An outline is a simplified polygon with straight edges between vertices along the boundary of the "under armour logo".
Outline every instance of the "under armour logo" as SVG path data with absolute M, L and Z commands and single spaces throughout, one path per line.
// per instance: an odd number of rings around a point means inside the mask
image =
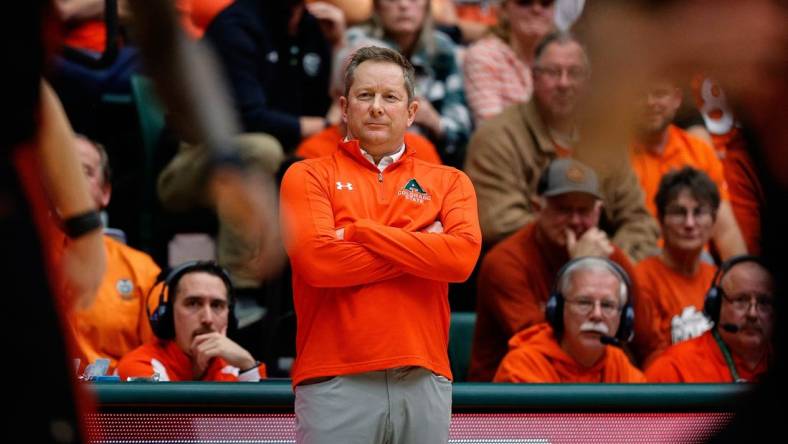
M 353 186 L 352 183 L 349 182 L 345 183 L 340 182 L 336 182 L 336 186 L 337 190 L 348 190 L 352 191 L 353 190 Z

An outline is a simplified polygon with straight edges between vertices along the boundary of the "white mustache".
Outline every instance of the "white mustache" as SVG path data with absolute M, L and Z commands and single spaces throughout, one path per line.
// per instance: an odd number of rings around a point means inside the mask
M 580 325 L 580 332 L 592 332 L 599 333 L 605 335 L 609 335 L 609 327 L 605 323 L 599 322 L 595 322 L 587 321 Z

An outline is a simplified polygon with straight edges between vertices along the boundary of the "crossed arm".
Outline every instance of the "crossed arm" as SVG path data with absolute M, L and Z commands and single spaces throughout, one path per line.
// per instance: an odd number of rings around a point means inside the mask
M 424 229 L 414 232 L 384 225 L 368 219 L 360 219 L 344 227 L 336 227 L 328 192 L 319 173 L 303 164 L 295 164 L 286 174 L 282 184 L 281 195 L 283 226 L 287 231 L 285 244 L 294 269 L 311 285 L 317 287 L 343 287 L 373 283 L 407 274 L 440 281 L 462 281 L 470 275 L 480 250 L 481 238 L 476 213 L 476 201 L 470 181 L 463 175 L 458 174 L 445 198 L 439 216 L 443 229 L 442 233 Z M 337 236 L 337 228 L 344 228 L 343 240 Z

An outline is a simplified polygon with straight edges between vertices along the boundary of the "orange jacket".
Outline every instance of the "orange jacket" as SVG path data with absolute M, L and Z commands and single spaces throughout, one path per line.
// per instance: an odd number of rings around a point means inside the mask
M 151 377 L 154 372 L 159 373 L 159 381 L 197 381 L 193 376 L 193 366 L 190 357 L 184 353 L 173 340 L 155 340 L 139 347 L 124 356 L 118 364 L 118 374 L 123 382 L 129 377 Z M 230 365 L 221 358 L 216 357 L 212 359 L 208 368 L 199 380 L 217 382 L 255 382 L 266 377 L 265 365 L 261 365 L 255 369 L 239 374 L 239 369 Z
M 686 276 L 675 271 L 666 265 L 659 256 L 652 256 L 636 264 L 635 273 L 640 292 L 640 298 L 635 300 L 635 336 L 633 342 L 633 348 L 644 367 L 658 354 L 672 344 L 671 323 L 673 317 L 680 314 L 684 308 L 691 305 L 698 311 L 702 311 L 706 293 L 713 279 L 716 269 L 713 265 L 701 261 L 698 271 L 692 276 Z
M 499 243 L 484 256 L 477 280 L 477 317 L 468 376 L 469 381 L 490 382 L 507 351 L 508 340 L 517 332 L 545 320 L 545 306 L 558 271 L 569 259 L 566 248 L 557 246 L 549 242 L 541 235 L 536 223 L 530 223 Z M 622 266 L 632 278 L 633 267 L 623 251 L 614 245 L 614 252 L 609 258 Z M 630 289 L 634 300 L 636 290 Z
M 358 140 L 342 143 L 333 156 L 297 162 L 286 172 L 281 188 L 282 224 L 285 230 L 285 244 L 292 265 L 294 302 L 297 316 L 296 360 L 292 372 L 293 386 L 308 378 L 356 373 L 405 366 L 420 366 L 451 379 L 447 353 L 449 317 L 448 282 L 463 282 L 470 274 L 479 255 L 481 238 L 474 190 L 467 176 L 456 169 L 415 159 L 411 148 L 407 147 L 401 158 L 382 173 L 361 154 Z M 421 232 L 436 221 L 443 223 L 443 234 Z M 339 240 L 335 232 L 344 227 L 344 240 Z
M 734 381 L 723 354 L 710 331 L 699 337 L 671 346 L 660 355 L 653 362 L 646 370 L 645 375 L 649 382 L 664 383 L 728 383 Z M 752 382 L 757 382 L 767 369 L 768 355 L 751 371 L 744 364 L 740 357 L 732 353 L 731 355 L 738 374 L 741 379 Z
M 96 297 L 92 305 L 86 309 L 75 309 L 70 314 L 70 322 L 77 345 L 77 355 L 83 367 L 98 358 L 109 358 L 111 362 L 109 372 L 113 371 L 118 361 L 123 355 L 153 338 L 146 308 L 148 292 L 154 285 L 160 269 L 147 254 L 127 246 L 105 235 L 104 239 L 105 251 L 107 255 L 107 269 Z
M 631 144 L 631 163 L 638 177 L 645 196 L 645 204 L 650 213 L 656 217 L 656 205 L 654 201 L 662 176 L 672 170 L 679 169 L 685 166 L 690 166 L 706 173 L 717 186 L 722 200 L 729 200 L 728 188 L 724 176 L 722 165 L 713 148 L 705 142 L 673 125 L 667 128 L 668 136 L 663 152 L 659 155 L 653 154 L 637 144 Z
M 634 367 L 621 349 L 606 345 L 603 357 L 589 369 L 581 366 L 561 348 L 554 336 L 552 328 L 546 323 L 540 323 L 520 332 L 509 340 L 510 350 L 501 363 L 494 378 L 494 382 L 543 383 L 641 383 L 647 381 L 642 373 Z
M 309 137 L 301 142 L 295 152 L 297 156 L 308 159 L 332 155 L 336 152 L 339 145 L 342 141 L 344 137 L 340 132 L 339 125 L 332 125 L 320 132 Z M 427 138 L 415 133 L 407 132 L 404 138 L 407 145 L 413 149 L 414 157 L 431 163 L 442 164 L 441 160 L 433 144 Z

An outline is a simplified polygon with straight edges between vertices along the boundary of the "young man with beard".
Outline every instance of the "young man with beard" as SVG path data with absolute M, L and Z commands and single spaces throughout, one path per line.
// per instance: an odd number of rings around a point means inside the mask
M 151 316 L 151 327 L 159 340 L 141 346 L 124 356 L 118 364 L 118 372 L 122 380 L 132 377 L 151 377 L 158 373 L 158 381 L 258 381 L 265 376 L 265 367 L 253 358 L 249 352 L 227 337 L 227 331 L 237 323 L 232 312 L 232 284 L 226 271 L 213 262 L 194 261 L 185 263 L 171 270 L 163 280 L 165 287 L 159 297 L 159 305 Z

